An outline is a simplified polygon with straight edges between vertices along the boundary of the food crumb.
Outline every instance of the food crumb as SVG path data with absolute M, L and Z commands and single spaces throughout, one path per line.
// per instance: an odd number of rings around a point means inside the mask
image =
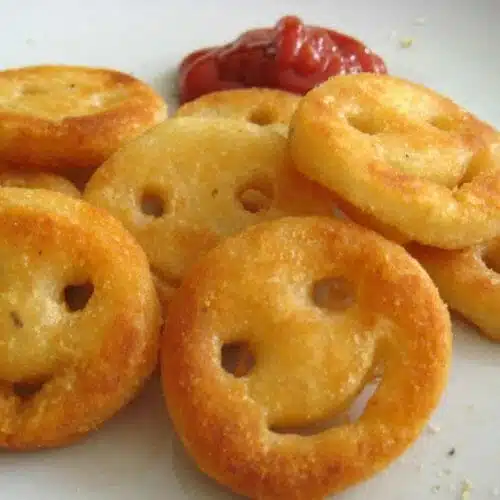
M 411 38 L 404 38 L 400 40 L 400 44 L 401 48 L 410 48 L 413 44 L 413 39 Z
M 472 484 L 470 480 L 466 479 L 462 481 L 461 495 L 460 499 L 463 500 L 468 500 L 471 498 Z
M 441 487 L 439 486 L 441 485 L 434 485 L 433 487 L 432 485 L 431 492 L 433 493 L 437 493 L 439 492 Z
M 455 455 L 456 454 L 456 450 L 455 447 L 451 447 L 447 453 L 448 456 L 451 457 Z
M 430 434 L 435 434 L 439 433 L 441 429 L 439 426 L 431 424 L 429 424 L 427 428 Z

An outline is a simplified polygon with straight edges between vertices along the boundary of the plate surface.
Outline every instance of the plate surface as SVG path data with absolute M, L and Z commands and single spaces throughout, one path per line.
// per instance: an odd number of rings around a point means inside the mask
M 459 3 L 452 0 L 422 0 L 418 2 L 395 0 L 314 0 L 234 1 L 196 0 L 124 0 L 120 2 L 89 0 L 37 1 L 1 0 L 0 8 L 0 68 L 41 63 L 67 63 L 114 67 L 134 74 L 150 83 L 174 104 L 174 69 L 184 54 L 197 48 L 230 40 L 244 29 L 260 25 L 272 25 L 281 14 L 296 13 L 309 22 L 333 27 L 358 37 L 383 56 L 391 72 L 423 83 L 445 93 L 483 118 L 500 127 L 500 59 L 497 54 L 500 38 L 497 21 L 500 17 L 500 1 L 480 0 Z M 30 454 L 0 453 L 1 500 L 135 500 L 141 498 L 149 500 L 224 499 L 234 498 L 200 474 L 186 456 L 172 429 L 162 402 L 158 380 L 153 380 L 140 397 L 96 434 L 67 449 Z M 480 338 L 474 330 L 455 321 L 455 346 L 452 373 L 446 394 L 429 427 L 408 453 L 381 475 L 337 497 L 343 500 L 401 500 L 460 499 L 463 480 L 472 482 L 471 500 L 486 500 L 499 495 L 500 481 L 500 347 Z M 413 38 L 411 48 L 401 48 L 402 38 Z

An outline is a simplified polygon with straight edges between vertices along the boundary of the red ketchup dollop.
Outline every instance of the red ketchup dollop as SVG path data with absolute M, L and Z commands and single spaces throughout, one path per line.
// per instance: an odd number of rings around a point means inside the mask
M 300 94 L 304 94 L 312 88 L 332 76 L 364 72 L 387 73 L 384 61 L 358 40 L 344 34 L 321 27 L 305 25 L 297 16 L 285 16 L 272 28 L 255 29 L 245 32 L 234 41 L 226 45 L 202 49 L 188 55 L 182 62 L 179 69 L 179 87 L 181 104 L 205 94 L 215 91 L 247 87 L 263 87 L 276 88 Z

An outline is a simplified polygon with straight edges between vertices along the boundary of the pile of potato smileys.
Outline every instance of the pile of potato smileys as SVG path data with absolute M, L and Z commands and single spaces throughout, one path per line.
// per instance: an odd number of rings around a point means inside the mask
M 451 351 L 451 324 L 447 305 L 475 324 L 484 335 L 500 341 L 499 287 L 500 245 L 500 136 L 495 129 L 434 91 L 393 76 L 366 73 L 333 77 L 301 96 L 275 89 L 253 88 L 214 92 L 185 103 L 167 120 L 165 102 L 142 81 L 114 70 L 65 66 L 42 66 L 0 71 L 0 269 L 0 446 L 17 451 L 66 445 L 97 428 L 133 399 L 159 363 L 166 403 L 177 434 L 201 470 L 238 494 L 257 499 L 320 499 L 373 476 L 402 454 L 417 438 L 439 402 L 447 380 Z

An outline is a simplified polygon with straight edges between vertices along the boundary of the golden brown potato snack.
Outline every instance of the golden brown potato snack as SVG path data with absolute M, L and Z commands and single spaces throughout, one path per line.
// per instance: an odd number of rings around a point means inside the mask
M 52 171 L 75 167 L 85 169 L 95 168 L 125 142 L 139 135 L 166 117 L 166 103 L 149 86 L 132 76 L 115 70 L 76 66 L 33 66 L 0 71 L 0 160 L 15 164 L 25 168 Z
M 313 217 L 288 217 L 255 225 L 224 241 L 193 265 L 171 303 L 162 343 L 161 362 L 164 392 L 176 431 L 202 471 L 239 494 L 252 498 L 316 500 L 363 480 L 387 466 L 415 440 L 437 404 L 446 383 L 451 344 L 450 316 L 429 276 L 403 248 L 359 226 L 331 218 Z M 381 380 L 360 416 L 336 425 L 324 425 L 347 409 L 376 376 Z M 228 369 L 225 355 L 239 351 L 254 361 L 237 364 L 233 370 Z
M 329 192 L 289 167 L 286 154 L 286 138 L 272 130 L 239 120 L 186 117 L 169 120 L 129 144 L 114 155 L 97 170 L 85 189 L 84 196 L 86 200 L 105 209 L 122 221 L 145 249 L 154 272 L 161 285 L 162 295 L 167 301 L 173 289 L 177 287 L 189 266 L 203 253 L 217 244 L 224 238 L 260 221 L 296 214 L 332 214 L 333 204 Z
M 81 194 L 74 184 L 65 178 L 55 174 L 33 171 L 8 169 L 10 170 L 0 170 L 0 187 L 18 187 L 36 189 L 44 189 L 59 192 L 75 198 L 80 198 Z
M 481 333 L 493 340 L 500 341 L 500 318 L 499 314 L 500 296 L 500 237 L 487 243 L 466 249 L 452 251 L 414 245 L 409 248 L 411 253 L 422 264 L 436 284 L 442 297 L 452 310 L 456 311 L 473 324 L 477 326 Z
M 448 99 L 422 86 L 392 76 L 365 74 L 334 77 L 308 93 L 300 102 L 291 124 L 289 139 L 291 156 L 296 167 L 307 176 L 327 187 L 355 207 L 414 241 L 443 248 L 462 248 L 491 239 L 500 233 L 500 134 Z
M 80 200 L 49 191 L 6 187 L 0 189 L 0 422 L 0 447 L 15 449 L 31 449 L 64 445 L 97 428 L 133 398 L 156 365 L 161 314 L 146 255 L 119 222 L 104 212 Z
M 177 110 L 175 116 L 196 116 L 210 118 L 224 118 L 241 119 L 262 126 L 269 126 L 287 136 L 290 121 L 300 99 L 298 95 L 277 89 L 255 88 L 247 88 L 214 92 L 200 97 L 184 104 Z

